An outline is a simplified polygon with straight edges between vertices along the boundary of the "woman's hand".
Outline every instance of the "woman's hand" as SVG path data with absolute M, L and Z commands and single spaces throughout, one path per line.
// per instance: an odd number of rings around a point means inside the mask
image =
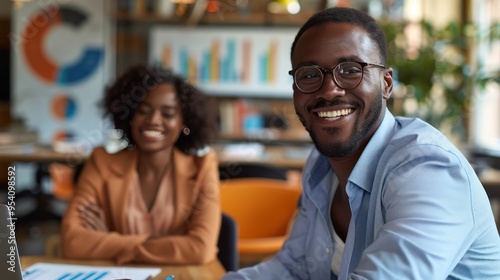
M 81 224 L 88 229 L 105 232 L 109 232 L 109 229 L 107 227 L 104 212 L 98 205 L 93 202 L 88 202 L 83 204 L 78 207 Z

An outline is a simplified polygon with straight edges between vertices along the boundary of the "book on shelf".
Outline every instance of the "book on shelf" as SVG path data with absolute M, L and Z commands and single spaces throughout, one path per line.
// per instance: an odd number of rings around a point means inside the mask
M 259 109 L 251 101 L 243 99 L 236 99 L 232 100 L 228 99 L 224 99 L 219 102 L 220 133 L 228 135 L 250 134 L 255 133 L 264 128 L 264 119 Z

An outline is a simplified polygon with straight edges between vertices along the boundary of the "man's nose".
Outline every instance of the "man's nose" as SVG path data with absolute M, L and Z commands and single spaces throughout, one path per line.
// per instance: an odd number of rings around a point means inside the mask
M 323 83 L 321 87 L 315 94 L 316 95 L 320 95 L 324 97 L 326 99 L 332 99 L 338 96 L 342 96 L 345 95 L 345 90 L 338 85 L 334 80 L 333 73 L 329 72 L 331 73 L 325 73 L 324 75 L 324 79 Z

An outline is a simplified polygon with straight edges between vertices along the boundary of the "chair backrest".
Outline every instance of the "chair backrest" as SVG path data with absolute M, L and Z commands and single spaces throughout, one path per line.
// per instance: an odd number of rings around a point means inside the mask
M 74 191 L 74 178 L 75 168 L 71 166 L 65 164 L 57 163 L 51 163 L 49 166 L 49 172 L 52 182 L 52 192 L 54 196 L 60 199 L 66 200 L 70 199 Z
M 256 178 L 241 178 L 228 180 L 221 183 L 221 203 L 222 211 L 231 216 L 238 222 L 239 238 L 260 238 L 282 236 L 286 235 L 291 220 L 297 208 L 298 200 L 301 194 L 301 187 L 291 187 L 286 181 L 270 179 Z
M 54 196 L 60 199 L 65 200 L 69 200 L 73 194 L 79 176 L 84 166 L 84 161 L 73 166 L 65 164 L 59 163 L 51 163 L 48 168 L 49 172 L 52 182 L 52 192 Z
M 219 251 L 217 256 L 219 260 L 224 267 L 226 271 L 236 271 L 239 266 L 238 245 L 237 241 L 238 237 L 238 228 L 235 220 L 230 216 L 226 214 L 222 213 L 221 229 L 219 235 L 218 244 L 217 244 Z

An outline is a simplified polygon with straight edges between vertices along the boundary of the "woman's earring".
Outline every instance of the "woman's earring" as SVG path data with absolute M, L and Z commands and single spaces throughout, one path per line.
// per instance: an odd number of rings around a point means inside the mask
M 184 127 L 183 130 L 183 132 L 187 137 L 190 133 L 190 129 L 188 127 Z

